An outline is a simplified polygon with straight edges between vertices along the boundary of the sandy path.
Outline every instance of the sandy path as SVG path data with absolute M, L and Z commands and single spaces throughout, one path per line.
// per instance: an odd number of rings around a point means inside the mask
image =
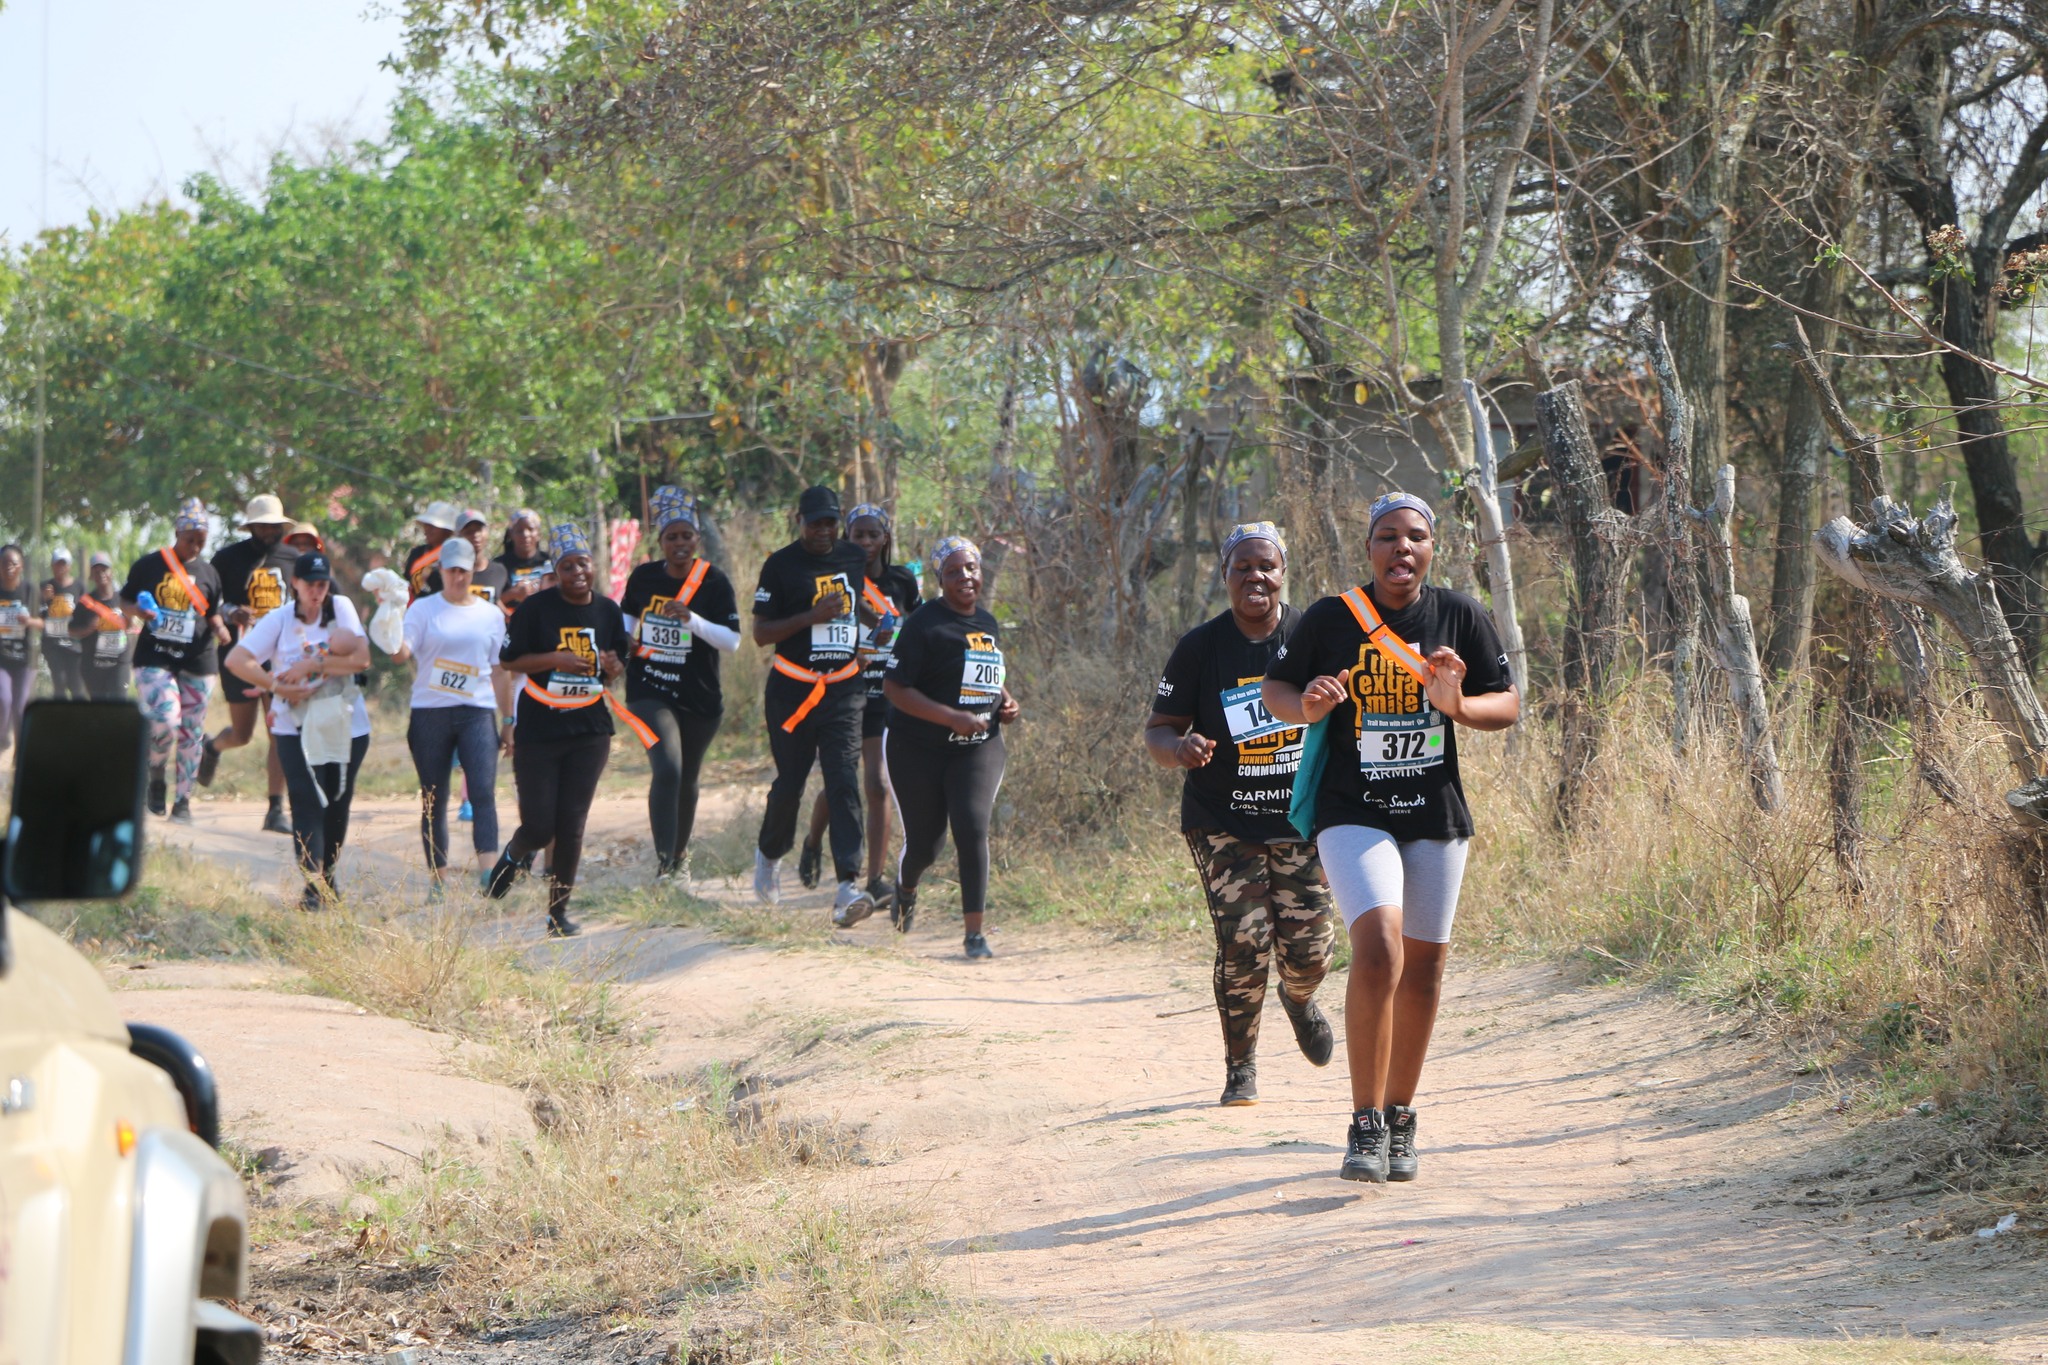
M 1987 1343 L 2008 1359 L 2048 1353 L 2048 1294 L 2033 1236 L 1930 1240 L 1918 1234 L 1936 1184 L 1915 1165 L 1927 1120 L 1899 1118 L 1854 1129 L 1775 1046 L 1721 1033 L 1728 1021 L 1630 990 L 1569 984 L 1548 969 L 1454 969 L 1423 1100 L 1423 1178 L 1413 1186 L 1358 1187 L 1334 1179 L 1347 1111 L 1341 1062 L 1317 1072 L 1296 1054 L 1283 1014 L 1268 1011 L 1258 1108 L 1219 1110 L 1219 1044 L 1207 1001 L 1207 945 L 1192 933 L 1175 956 L 1022 928 L 994 934 L 996 961 L 972 966 L 957 956 L 956 926 L 928 924 L 903 940 L 873 921 L 817 950 L 734 949 L 685 930 L 596 925 L 583 939 L 535 951 L 631 981 L 659 1034 L 654 1065 L 685 1070 L 720 1061 L 755 1076 L 781 1115 L 828 1119 L 857 1131 L 873 1163 L 844 1177 L 850 1189 L 918 1207 L 959 1286 L 1034 1312 L 1124 1328 L 1154 1322 L 1226 1332 L 1280 1360 L 1356 1360 L 1390 1323 L 1506 1325 L 1646 1346 L 1678 1339 L 1724 1343 L 1730 1355 L 1875 1337 Z M 237 830 L 202 818 L 191 841 L 220 840 L 256 876 L 284 842 Z M 365 835 L 362 858 L 403 860 L 410 829 Z M 622 842 L 633 836 L 633 803 L 609 802 L 599 819 Z M 822 894 L 791 903 L 791 915 L 824 915 Z M 524 939 L 530 926 L 500 920 L 493 931 Z M 257 1083 L 222 1065 L 225 1087 Z

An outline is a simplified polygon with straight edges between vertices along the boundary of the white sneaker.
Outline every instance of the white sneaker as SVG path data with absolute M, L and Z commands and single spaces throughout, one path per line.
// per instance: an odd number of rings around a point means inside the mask
M 754 890 L 758 900 L 768 905 L 780 905 L 781 859 L 769 859 L 757 849 L 754 879 Z
M 848 928 L 871 916 L 876 909 L 874 899 L 855 881 L 850 880 L 839 883 L 831 922 L 838 928 Z

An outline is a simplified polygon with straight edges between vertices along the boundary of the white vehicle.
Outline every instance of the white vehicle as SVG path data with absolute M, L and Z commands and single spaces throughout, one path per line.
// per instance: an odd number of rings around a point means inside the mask
M 21 733 L 0 893 L 0 1365 L 254 1365 L 262 1355 L 261 1330 L 217 1301 L 246 1295 L 247 1229 L 242 1182 L 217 1153 L 218 1107 L 211 1070 L 187 1043 L 165 1030 L 123 1023 L 98 969 L 59 936 L 11 906 L 125 896 L 139 881 L 146 768 L 146 721 L 127 703 L 39 702 L 28 707 Z

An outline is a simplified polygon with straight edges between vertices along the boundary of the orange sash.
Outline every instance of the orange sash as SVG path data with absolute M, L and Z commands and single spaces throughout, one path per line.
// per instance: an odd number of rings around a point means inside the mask
M 165 547 L 160 552 L 167 566 L 185 591 L 195 610 L 202 616 L 207 614 L 210 604 L 178 558 L 173 547 Z
M 608 689 L 601 688 L 596 696 L 575 701 L 554 697 L 536 685 L 529 674 L 524 683 L 524 694 L 535 702 L 557 710 L 576 710 L 585 709 L 602 701 L 608 704 L 617 718 L 640 739 L 644 748 L 652 748 L 659 740 L 659 736 L 612 695 Z
M 878 619 L 896 613 L 896 606 L 879 589 L 871 579 L 864 579 L 864 596 L 868 605 L 876 614 Z
M 824 697 L 828 686 L 858 676 L 863 666 L 858 658 L 829 673 L 822 673 L 792 663 L 778 653 L 771 662 L 774 670 L 800 682 L 810 682 L 813 689 L 781 727 L 787 733 L 793 733 L 796 728 Z
M 1401 639 L 1382 621 L 1363 588 L 1354 588 L 1340 595 L 1370 642 L 1387 658 L 1408 672 L 1426 689 L 1429 680 L 1430 665 L 1414 646 Z
M 102 622 L 111 625 L 118 625 L 125 630 L 127 624 L 124 615 L 119 611 L 102 603 L 89 593 L 79 595 L 78 600 L 95 613 Z

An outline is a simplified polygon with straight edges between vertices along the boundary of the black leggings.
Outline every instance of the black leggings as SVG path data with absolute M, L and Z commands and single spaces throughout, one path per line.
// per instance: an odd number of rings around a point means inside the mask
M 60 699 L 87 700 L 87 691 L 83 674 L 83 653 L 76 649 L 66 651 L 47 647 L 42 654 L 52 679 L 53 695 Z
M 666 699 L 644 698 L 628 702 L 628 709 L 656 733 L 660 742 L 647 750 L 652 774 L 648 803 L 652 836 L 660 873 L 680 867 L 691 841 L 698 803 L 700 775 L 705 755 L 722 722 L 719 715 L 706 716 L 684 710 Z
M 806 783 L 814 763 L 820 769 L 830 813 L 830 844 L 837 881 L 853 881 L 861 875 L 864 834 L 860 769 L 862 716 L 867 698 L 859 678 L 835 685 L 791 734 L 781 727 L 811 690 L 779 673 L 771 673 L 764 688 L 764 713 L 776 774 L 768 793 L 758 840 L 758 851 L 769 859 L 781 859 L 795 845 Z
M 884 736 L 885 775 L 903 821 L 904 841 L 897 877 L 901 890 L 911 891 L 936 859 L 950 823 L 958 860 L 963 913 L 976 914 L 985 911 L 989 876 L 989 837 L 991 813 L 1005 768 L 1005 748 L 999 728 L 980 744 L 938 747 L 908 741 L 893 730 Z
M 519 864 L 550 843 L 554 845 L 549 872 L 549 915 L 559 917 L 565 910 L 579 866 L 587 819 L 602 773 L 608 761 L 612 737 L 608 734 L 581 735 L 551 740 L 527 740 L 514 733 L 513 767 L 520 822 L 502 856 Z
M 323 883 L 330 894 L 335 890 L 334 869 L 347 833 L 357 774 L 368 748 L 369 736 L 352 738 L 345 774 L 341 763 L 328 763 L 312 769 L 307 763 L 300 735 L 278 734 L 273 736 L 286 781 L 294 841 L 300 868 L 310 882 Z

